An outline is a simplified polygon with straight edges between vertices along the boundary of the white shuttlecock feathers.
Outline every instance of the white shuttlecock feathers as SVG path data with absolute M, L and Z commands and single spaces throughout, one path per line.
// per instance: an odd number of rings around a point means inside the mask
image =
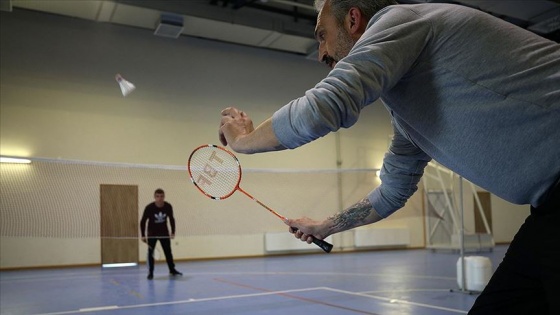
M 120 74 L 116 74 L 115 78 L 117 82 L 118 82 L 121 89 L 122 94 L 126 97 L 129 94 L 136 88 L 135 85 L 128 81 L 123 78 Z

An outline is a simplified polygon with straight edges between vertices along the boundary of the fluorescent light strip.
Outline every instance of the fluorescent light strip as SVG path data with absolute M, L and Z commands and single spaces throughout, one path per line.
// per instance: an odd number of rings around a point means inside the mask
M 115 263 L 111 264 L 103 264 L 102 266 L 103 268 L 107 268 L 124 267 L 137 266 L 137 263 Z
M 6 157 L 2 157 L 4 156 L 0 157 L 0 163 L 10 163 L 23 164 L 27 164 L 31 163 L 31 160 L 27 159 L 20 158 Z

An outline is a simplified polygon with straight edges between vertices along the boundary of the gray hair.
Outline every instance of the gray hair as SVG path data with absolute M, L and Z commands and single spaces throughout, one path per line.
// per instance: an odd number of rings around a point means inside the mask
M 380 10 L 388 6 L 399 4 L 394 0 L 315 0 L 314 6 L 318 13 L 324 6 L 327 1 L 329 1 L 332 14 L 340 25 L 342 25 L 344 21 L 345 17 L 349 10 L 353 7 L 357 7 L 368 21 Z

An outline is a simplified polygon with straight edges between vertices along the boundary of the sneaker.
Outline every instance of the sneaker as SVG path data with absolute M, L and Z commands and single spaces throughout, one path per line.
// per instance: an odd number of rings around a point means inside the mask
M 152 280 L 153 278 L 153 274 L 151 273 L 149 273 L 147 277 L 148 280 Z
M 180 272 L 176 270 L 172 270 L 171 272 L 170 270 L 170 275 L 175 276 L 180 276 L 184 275 Z

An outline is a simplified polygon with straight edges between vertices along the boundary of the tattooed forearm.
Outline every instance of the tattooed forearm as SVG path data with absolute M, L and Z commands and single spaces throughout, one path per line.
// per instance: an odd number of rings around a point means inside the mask
M 333 226 L 331 228 L 334 233 L 343 231 L 363 225 L 367 224 L 372 223 L 381 219 L 378 215 L 374 210 L 371 204 L 367 198 L 365 198 L 360 201 L 352 206 L 341 212 L 329 218 L 333 222 Z

